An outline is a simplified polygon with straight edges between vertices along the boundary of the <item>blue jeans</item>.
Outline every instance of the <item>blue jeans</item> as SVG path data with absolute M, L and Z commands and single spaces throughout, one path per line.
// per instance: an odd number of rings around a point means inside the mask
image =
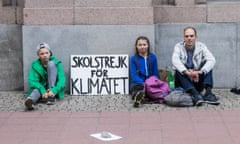
M 175 73 L 175 86 L 177 87 L 181 87 L 186 91 L 187 91 L 194 88 L 199 92 L 203 91 L 204 87 L 204 85 L 210 85 L 208 86 L 213 87 L 213 83 L 212 70 L 206 74 L 203 74 L 199 75 L 199 82 L 196 83 L 196 82 L 191 81 L 189 77 L 186 75 L 184 75 L 177 71 Z

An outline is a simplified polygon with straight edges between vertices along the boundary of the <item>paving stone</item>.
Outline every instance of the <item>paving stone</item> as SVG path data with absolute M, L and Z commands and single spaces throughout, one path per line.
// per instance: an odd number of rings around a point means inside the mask
M 133 108 L 133 103 L 131 99 L 130 95 L 125 95 L 103 96 L 70 96 L 68 93 L 63 100 L 57 100 L 57 103 L 54 105 L 47 105 L 43 103 L 38 103 L 35 107 L 35 111 L 39 111 L 42 112 L 46 111 L 55 112 L 53 111 L 60 112 L 102 112 L 111 111 L 115 112 L 126 111 L 138 112 L 147 111 L 152 111 L 156 112 L 163 111 L 186 110 L 236 110 L 240 109 L 240 95 L 236 95 L 230 92 L 229 89 L 214 89 L 213 91 L 217 96 L 220 100 L 221 104 L 217 106 L 213 105 L 205 104 L 199 107 L 172 107 L 162 104 L 145 104 L 138 108 Z M 26 111 L 24 104 L 25 98 L 25 93 L 22 91 L 0 91 L 0 112 L 21 112 Z

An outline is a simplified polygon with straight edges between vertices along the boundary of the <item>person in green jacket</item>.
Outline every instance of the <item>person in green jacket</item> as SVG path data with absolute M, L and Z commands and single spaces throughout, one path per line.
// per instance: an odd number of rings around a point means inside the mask
M 64 98 L 65 84 L 66 80 L 62 64 L 62 62 L 56 58 L 52 56 L 52 53 L 50 48 L 48 44 L 44 43 L 42 43 L 37 46 L 37 54 L 39 58 L 33 62 L 30 70 L 28 78 L 30 87 L 30 90 L 27 96 L 27 100 L 25 101 L 25 105 L 28 110 L 32 110 L 34 109 L 34 105 L 41 99 L 47 103 L 45 104 L 51 105 L 55 103 L 56 99 L 57 98 L 62 99 Z

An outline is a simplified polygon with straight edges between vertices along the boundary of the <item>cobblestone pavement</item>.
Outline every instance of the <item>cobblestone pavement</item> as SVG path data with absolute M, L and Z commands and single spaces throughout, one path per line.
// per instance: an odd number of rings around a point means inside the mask
M 231 93 L 228 89 L 214 89 L 213 91 L 220 100 L 221 104 L 217 106 L 206 104 L 202 106 L 198 107 L 190 107 L 186 108 L 178 107 L 172 107 L 162 104 L 145 104 L 139 108 L 133 108 L 131 99 L 129 95 L 122 95 L 100 96 L 71 96 L 67 94 L 65 95 L 65 99 L 56 101 L 58 102 L 54 105 L 47 105 L 42 103 L 38 103 L 35 107 L 35 111 L 44 111 L 67 112 L 94 112 L 117 111 L 154 111 L 159 112 L 157 111 L 172 110 L 194 110 L 198 109 L 203 110 L 233 110 L 240 109 L 240 95 L 236 95 Z M 0 91 L 0 112 L 21 112 L 26 111 L 24 104 L 25 99 L 24 97 L 25 93 L 22 91 Z

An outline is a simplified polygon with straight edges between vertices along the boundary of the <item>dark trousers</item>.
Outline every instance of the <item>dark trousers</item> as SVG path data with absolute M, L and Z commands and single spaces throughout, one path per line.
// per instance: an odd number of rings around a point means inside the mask
M 139 84 L 136 84 L 132 86 L 131 91 L 132 98 L 133 100 L 135 96 L 138 91 L 143 90 L 144 90 L 144 86 Z
M 204 74 L 199 75 L 199 82 L 196 83 L 192 81 L 191 80 L 187 75 L 184 75 L 177 71 L 175 73 L 175 86 L 177 87 L 181 87 L 186 91 L 187 91 L 194 88 L 199 92 L 203 91 L 204 87 L 204 85 L 210 85 L 208 86 L 213 87 L 213 82 L 212 71 L 208 72 L 210 73 Z

